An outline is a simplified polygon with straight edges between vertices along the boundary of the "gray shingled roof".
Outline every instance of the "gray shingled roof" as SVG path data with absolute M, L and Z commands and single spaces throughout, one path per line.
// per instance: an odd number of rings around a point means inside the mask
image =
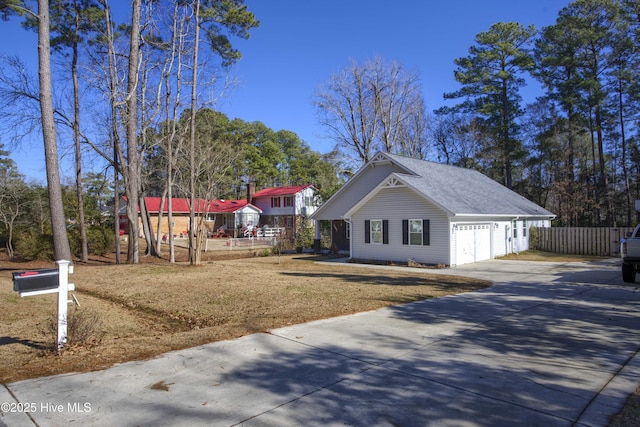
M 398 177 L 426 197 L 454 215 L 497 215 L 520 216 L 547 216 L 554 217 L 554 214 L 477 171 L 428 161 L 421 160 L 385 153 L 392 160 L 415 174 L 397 174 Z

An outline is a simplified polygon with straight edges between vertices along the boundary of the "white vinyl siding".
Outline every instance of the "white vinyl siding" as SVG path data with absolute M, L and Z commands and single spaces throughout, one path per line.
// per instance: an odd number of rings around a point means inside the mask
M 449 255 L 449 221 L 445 213 L 406 187 L 383 188 L 370 200 L 360 207 L 351 217 L 352 257 L 361 259 L 384 260 L 407 262 L 409 258 L 414 261 L 429 264 L 450 264 Z M 403 232 L 402 221 L 409 218 L 422 218 L 429 219 L 430 227 L 430 245 L 403 245 Z M 365 221 L 381 217 L 388 221 L 388 234 L 389 244 L 379 245 L 365 244 L 364 227 Z
M 313 187 L 309 187 L 295 194 L 295 214 L 300 215 L 309 216 L 315 212 L 318 208 L 316 205 L 317 201 L 315 197 L 316 191 Z
M 521 238 L 517 240 L 518 247 L 518 251 L 524 251 L 529 249 L 529 240 L 530 236 L 529 229 L 531 227 L 550 227 L 551 221 L 547 219 L 527 219 L 522 221 L 522 233 L 520 233 Z M 525 230 L 526 228 L 526 234 Z
M 526 221 L 520 219 L 512 221 L 512 239 L 511 252 L 520 252 L 528 250 L 529 246 L 528 239 L 528 233 L 523 232 Z M 529 221 L 530 224 L 534 223 L 534 221 Z
M 330 205 L 325 204 L 319 208 L 314 218 L 318 220 L 332 220 L 342 218 L 344 214 L 381 182 L 390 174 L 396 172 L 407 172 L 400 168 L 390 163 L 385 164 L 376 164 L 374 168 L 370 166 L 357 177 L 351 179 L 332 197 L 332 201 Z M 380 217 L 379 214 L 374 217 Z
M 275 196 L 269 196 L 255 197 L 253 203 L 257 207 L 263 211 L 263 215 L 268 216 L 299 215 L 310 216 L 317 209 L 315 196 L 317 191 L 312 187 L 308 187 L 294 194 Z
M 510 222 L 508 221 L 497 221 L 493 223 L 494 230 L 493 235 L 494 252 L 492 256 L 497 257 L 503 256 L 510 253 L 510 243 L 509 234 L 508 230 Z

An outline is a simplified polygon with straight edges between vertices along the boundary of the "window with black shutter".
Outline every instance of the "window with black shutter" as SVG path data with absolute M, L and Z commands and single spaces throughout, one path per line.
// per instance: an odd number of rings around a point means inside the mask
M 385 244 L 389 244 L 388 221 L 389 220 L 383 220 L 382 223 L 382 243 Z
M 423 220 L 422 232 L 423 234 L 422 244 L 425 245 L 430 245 L 430 220 L 424 219 Z
M 371 220 L 365 220 L 365 243 L 371 243 L 371 231 L 370 226 L 371 228 L 370 221 Z
M 374 219 L 369 220 L 365 220 L 365 243 L 378 244 L 389 244 L 388 227 L 388 220 Z
M 406 219 L 402 221 L 402 241 L 404 245 L 430 245 L 430 221 L 426 219 Z

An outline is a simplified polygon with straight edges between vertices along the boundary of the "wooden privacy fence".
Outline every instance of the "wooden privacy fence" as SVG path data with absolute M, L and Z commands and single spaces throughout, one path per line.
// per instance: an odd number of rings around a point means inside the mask
M 601 227 L 538 227 L 539 240 L 538 249 L 551 252 L 566 254 L 606 256 L 619 256 L 619 252 L 620 240 L 626 236 L 627 232 L 632 232 L 634 227 L 617 227 L 613 228 Z

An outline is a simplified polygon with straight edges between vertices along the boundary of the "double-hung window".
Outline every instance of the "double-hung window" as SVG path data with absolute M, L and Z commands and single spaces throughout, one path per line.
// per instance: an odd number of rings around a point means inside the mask
M 409 245 L 422 245 L 422 220 L 410 219 L 409 222 Z
M 272 197 L 271 200 L 271 207 L 279 207 L 281 206 L 280 197 Z
M 408 219 L 402 221 L 403 235 L 403 244 L 408 245 L 430 245 L 430 224 L 429 220 L 423 219 Z
M 365 220 L 365 243 L 378 244 L 389 244 L 388 235 L 388 220 L 376 219 L 372 219 L 370 220 Z
M 376 244 L 382 244 L 382 234 L 383 236 L 382 230 L 383 226 L 382 225 L 382 220 L 371 220 L 371 226 L 370 224 L 371 234 L 371 243 Z

